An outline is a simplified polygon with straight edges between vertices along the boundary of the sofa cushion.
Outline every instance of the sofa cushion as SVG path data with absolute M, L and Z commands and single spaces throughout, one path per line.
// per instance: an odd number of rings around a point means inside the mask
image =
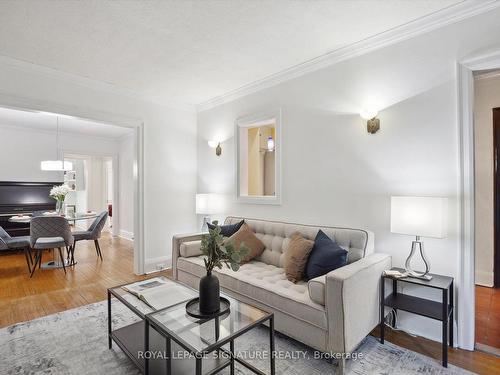
M 201 240 L 197 240 L 195 241 L 188 241 L 181 243 L 180 248 L 180 255 L 183 257 L 191 257 L 198 256 L 202 255 L 201 246 Z
M 244 257 L 241 261 L 242 264 L 246 263 L 262 254 L 265 248 L 264 244 L 254 233 L 248 225 L 245 222 L 238 231 L 230 237 L 229 237 L 228 241 L 232 241 L 234 245 L 235 249 L 239 249 L 242 243 L 250 250 L 249 254 Z
M 314 241 L 314 246 L 309 257 L 305 271 L 305 275 L 307 280 L 323 275 L 331 271 L 341 267 L 347 264 L 347 251 L 339 246 L 336 242 L 331 239 L 320 229 Z
M 300 281 L 295 284 L 286 279 L 284 269 L 270 265 L 254 260 L 241 266 L 240 270 L 235 272 L 225 267 L 221 270 L 215 269 L 215 273 L 219 279 L 221 287 L 233 292 L 241 294 L 253 300 L 257 301 L 274 309 L 293 316 L 323 329 L 327 329 L 326 312 L 324 307 L 310 299 L 306 281 Z M 203 257 L 192 257 L 190 258 L 179 258 L 177 262 L 178 270 L 200 277 L 206 273 L 203 264 Z
M 243 225 L 244 221 L 245 220 L 240 220 L 242 221 L 232 224 L 224 225 L 220 226 L 221 230 L 221 235 L 225 237 L 229 237 L 236 233 L 241 227 Z M 209 229 L 213 229 L 212 230 L 216 228 L 216 225 L 215 225 L 211 223 L 207 223 Z
M 265 244 L 266 248 L 256 260 L 279 267 L 284 267 L 284 254 L 288 245 L 290 235 L 296 232 L 300 233 L 307 239 L 314 240 L 319 230 L 320 229 L 331 238 L 334 239 L 339 246 L 348 251 L 348 264 L 360 259 L 374 252 L 374 236 L 372 232 L 359 229 L 304 225 L 264 220 L 260 220 L 237 217 L 227 217 L 224 224 L 232 224 L 237 223 L 244 219 L 246 224 L 249 225 L 257 237 Z
M 285 261 L 284 268 L 287 279 L 295 283 L 298 281 L 303 279 L 304 270 L 306 266 L 309 255 L 314 245 L 313 241 L 304 238 L 300 233 L 292 234 L 292 236 L 285 254 Z

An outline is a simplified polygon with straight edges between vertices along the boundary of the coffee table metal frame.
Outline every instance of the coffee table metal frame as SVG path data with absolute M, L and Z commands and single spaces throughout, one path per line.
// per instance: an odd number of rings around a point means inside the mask
M 270 375 L 275 375 L 275 359 L 274 314 L 261 310 L 265 313 L 263 317 L 227 337 L 208 346 L 203 350 L 198 350 L 171 331 L 165 326 L 154 318 L 154 314 L 170 309 L 186 302 L 178 304 L 159 310 L 150 308 L 151 312 L 145 313 L 134 306 L 118 292 L 124 286 L 132 283 L 128 282 L 108 289 L 108 346 L 111 350 L 113 340 L 145 375 L 149 375 L 149 357 L 145 356 L 143 362 L 139 361 L 136 355 L 123 338 L 123 332 L 128 330 L 137 332 L 143 323 L 144 354 L 150 350 L 150 327 L 165 338 L 167 355 L 166 362 L 166 374 L 172 374 L 172 341 L 195 358 L 195 375 L 210 375 L 215 374 L 229 366 L 231 375 L 235 374 L 235 363 L 237 362 L 256 374 L 261 375 L 269 375 L 235 355 L 235 349 L 234 340 L 253 329 L 268 322 L 269 330 Z M 112 297 L 114 297 L 142 320 L 114 331 L 112 330 Z M 221 362 L 218 366 L 203 374 L 203 357 L 215 351 L 224 353 L 229 359 Z M 220 316 L 212 319 L 198 319 L 202 322 L 213 320 L 218 331 Z M 222 348 L 229 343 L 229 350 Z
M 270 365 L 270 374 L 275 375 L 275 360 L 274 321 L 274 314 L 267 311 L 265 316 L 253 322 L 246 327 L 236 332 L 225 338 L 207 346 L 204 350 L 198 350 L 173 332 L 169 330 L 167 326 L 155 319 L 154 315 L 168 309 L 165 309 L 146 315 L 145 333 L 145 342 L 148 347 L 149 339 L 148 340 L 149 331 L 149 327 L 153 327 L 160 334 L 165 337 L 167 344 L 167 374 L 171 374 L 172 350 L 172 340 L 195 358 L 196 364 L 196 375 L 203 375 L 202 369 L 203 357 L 213 352 L 217 351 L 225 353 L 230 359 L 222 363 L 217 367 L 206 373 L 211 375 L 217 373 L 230 365 L 230 374 L 234 375 L 235 371 L 235 362 L 237 362 L 250 370 L 254 373 L 260 375 L 268 375 L 244 360 L 235 356 L 234 340 L 252 329 L 264 324 L 268 321 L 269 329 Z M 219 327 L 220 316 L 210 319 L 199 319 L 198 322 L 205 322 L 213 320 L 216 332 L 218 332 Z M 148 369 L 149 359 L 145 360 L 145 374 L 149 375 Z M 230 347 L 229 351 L 222 347 L 229 343 Z M 145 351 L 150 350 L 146 346 Z M 217 338 L 219 333 L 216 333 Z
M 122 291 L 122 286 L 133 284 L 129 282 L 107 289 L 107 296 L 108 298 L 107 302 L 108 322 L 108 348 L 111 349 L 113 340 L 120 348 L 134 363 L 143 373 L 144 371 L 144 364 L 139 361 L 136 355 L 129 346 L 128 340 L 125 339 L 126 330 L 134 331 L 138 331 L 132 326 L 136 326 L 145 321 L 146 314 L 124 298 L 118 291 Z M 114 330 L 112 326 L 112 297 L 114 297 L 124 305 L 132 312 L 141 319 L 141 322 L 136 323 Z M 140 332 L 142 333 L 141 327 L 138 327 Z M 150 308 L 151 312 L 155 310 Z

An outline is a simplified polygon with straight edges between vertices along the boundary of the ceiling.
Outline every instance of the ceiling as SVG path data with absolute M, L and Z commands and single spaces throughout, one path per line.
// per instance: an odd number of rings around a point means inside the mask
M 0 127 L 32 129 L 55 132 L 57 128 L 57 119 L 55 114 L 43 112 L 31 112 L 4 108 L 0 107 Z M 61 133 L 67 133 L 116 139 L 132 132 L 132 129 L 128 128 L 94 122 L 67 116 L 59 116 L 59 128 Z
M 121 1 L 89 0 L 85 1 L 1 0 L 0 5 L 0 55 L 47 67 L 113 85 L 121 89 L 134 92 L 146 99 L 168 103 L 198 104 L 339 48 L 367 38 L 461 2 L 461 0 L 366 0 L 292 1 L 284 0 L 262 1 L 239 0 L 227 1 Z

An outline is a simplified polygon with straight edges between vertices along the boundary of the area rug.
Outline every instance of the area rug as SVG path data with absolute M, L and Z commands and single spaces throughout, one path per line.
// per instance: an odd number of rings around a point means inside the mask
M 84 374 L 109 375 L 136 375 L 140 372 L 115 344 L 111 350 L 108 349 L 107 331 L 107 313 L 106 302 L 104 301 L 0 329 L 0 374 L 16 375 L 25 374 L 80 375 Z M 382 345 L 375 338 L 368 336 L 357 349 L 358 359 L 347 361 L 347 374 L 366 375 L 371 374 L 390 375 L 413 374 L 472 374 L 451 364 L 447 369 L 440 366 L 440 362 L 389 343 Z M 304 345 L 281 334 L 276 334 L 276 348 L 278 355 L 276 362 L 276 373 L 292 375 L 316 375 L 337 374 L 338 370 L 334 361 L 326 358 L 319 358 L 318 353 Z M 236 347 L 247 353 L 267 349 L 268 341 L 267 328 L 263 327 L 249 332 L 236 341 Z M 128 324 L 134 320 L 134 316 L 120 304 L 113 304 L 113 324 L 118 326 Z M 269 358 L 253 359 L 248 361 L 268 374 Z M 240 375 L 252 374 L 248 370 L 237 364 L 236 373 Z M 228 368 L 220 374 L 229 374 Z

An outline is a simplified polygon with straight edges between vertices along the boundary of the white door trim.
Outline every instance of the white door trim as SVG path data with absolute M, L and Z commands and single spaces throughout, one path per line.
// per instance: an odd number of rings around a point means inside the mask
M 134 162 L 134 263 L 134 274 L 144 274 L 145 251 L 144 242 L 144 199 L 143 195 L 144 187 L 144 154 L 143 150 L 144 134 L 144 123 L 142 119 L 118 114 L 94 110 L 86 107 L 71 106 L 35 99 L 6 95 L 0 92 L 0 107 L 29 111 L 36 111 L 47 112 L 80 118 L 97 122 L 130 128 L 134 129 L 135 138 L 136 140 Z
M 474 222 L 474 122 L 473 114 L 474 108 L 474 71 L 500 68 L 500 50 L 496 50 L 459 61 L 457 65 L 457 82 L 458 94 L 457 101 L 459 132 L 460 168 L 459 186 L 460 196 L 459 202 L 460 208 L 460 248 L 458 284 L 459 291 L 457 311 L 458 333 L 458 347 L 474 351 L 475 341 L 475 284 L 474 243 L 475 239 Z

